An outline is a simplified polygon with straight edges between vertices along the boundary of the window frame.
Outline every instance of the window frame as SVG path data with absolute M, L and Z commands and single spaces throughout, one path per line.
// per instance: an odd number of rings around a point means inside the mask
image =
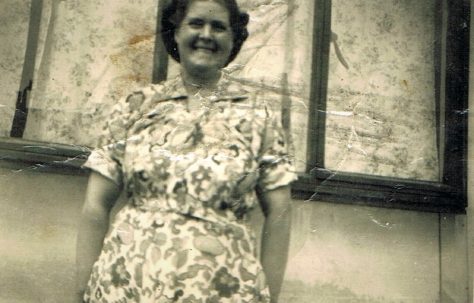
M 438 147 L 440 151 L 440 182 L 424 181 L 327 170 L 324 165 L 326 108 L 331 27 L 331 0 L 315 0 L 314 15 L 312 73 L 308 123 L 308 145 L 306 170 L 292 186 L 293 197 L 299 199 L 362 205 L 433 212 L 464 213 L 467 205 L 467 140 L 469 57 L 469 35 L 470 3 L 466 0 L 459 1 L 447 0 L 442 4 L 447 12 L 445 17 L 446 27 L 446 37 L 440 41 L 440 61 L 446 60 L 440 69 L 446 76 L 436 78 Z M 445 96 L 444 100 L 440 97 L 442 92 Z

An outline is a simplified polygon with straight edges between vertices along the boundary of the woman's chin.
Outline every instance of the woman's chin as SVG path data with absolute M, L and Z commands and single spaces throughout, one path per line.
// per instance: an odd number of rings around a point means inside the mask
M 219 72 L 222 67 L 222 65 L 216 63 L 211 61 L 205 60 L 200 60 L 195 62 L 194 62 L 186 67 L 185 68 L 187 74 L 197 76 L 204 78 L 206 77 L 213 76 Z

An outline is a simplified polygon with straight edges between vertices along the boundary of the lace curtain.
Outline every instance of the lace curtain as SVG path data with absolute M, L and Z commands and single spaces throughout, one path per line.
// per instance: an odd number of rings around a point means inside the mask
M 334 0 L 332 4 L 332 19 L 333 41 L 330 56 L 327 108 L 325 162 L 327 168 L 335 170 L 412 179 L 438 181 L 439 177 L 439 169 L 437 139 L 435 81 L 435 71 L 437 67 L 436 48 L 441 35 L 436 28 L 441 23 L 437 13 L 438 1 L 428 0 L 412 0 L 396 1 L 374 0 L 369 1 L 361 0 L 354 1 Z
M 72 1 L 46 0 L 44 4 L 34 86 L 29 105 L 30 111 L 24 136 L 24 139 L 91 146 L 95 143 L 95 129 L 101 127 L 109 107 L 127 91 L 150 82 L 157 1 L 152 0 L 142 1 Z

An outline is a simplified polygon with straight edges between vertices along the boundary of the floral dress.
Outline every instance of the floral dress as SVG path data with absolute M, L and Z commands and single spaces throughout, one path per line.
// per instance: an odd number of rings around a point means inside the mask
M 209 97 L 187 96 L 180 77 L 136 91 L 119 102 L 105 128 L 100 147 L 92 152 L 85 166 L 103 175 L 125 189 L 128 202 L 117 214 L 104 240 L 102 252 L 94 265 L 85 295 L 85 302 L 117 303 L 122 302 L 200 302 L 204 303 L 249 302 L 270 302 L 269 292 L 256 250 L 256 237 L 246 224 L 246 213 L 256 205 L 255 189 L 267 191 L 289 184 L 296 176 L 288 157 L 285 137 L 278 118 L 272 112 L 266 94 L 249 93 L 248 89 L 223 75 L 214 94 Z

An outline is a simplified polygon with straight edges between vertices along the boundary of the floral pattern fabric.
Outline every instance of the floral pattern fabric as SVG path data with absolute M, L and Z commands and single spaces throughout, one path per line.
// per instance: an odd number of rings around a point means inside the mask
M 246 213 L 256 205 L 255 188 L 265 191 L 289 184 L 296 176 L 287 152 L 286 140 L 278 116 L 273 113 L 268 95 L 254 92 L 223 75 L 214 94 L 207 97 L 196 95 L 188 96 L 180 78 L 170 80 L 162 84 L 149 86 L 126 97 L 118 105 L 107 125 L 100 147 L 92 152 L 85 165 L 124 187 L 128 198 L 128 203 L 117 215 L 105 240 L 102 252 L 94 267 L 85 297 L 87 302 L 269 302 L 269 294 L 262 269 L 257 257 L 255 235 L 246 226 Z

